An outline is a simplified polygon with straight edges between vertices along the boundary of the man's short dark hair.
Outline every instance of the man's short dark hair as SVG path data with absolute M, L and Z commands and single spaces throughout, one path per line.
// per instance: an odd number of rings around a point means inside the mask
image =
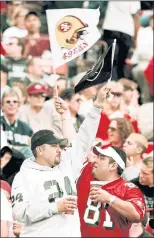
M 26 14 L 25 19 L 26 20 L 29 16 L 34 15 L 39 18 L 39 14 L 34 11 L 30 11 Z
M 126 166 L 126 159 L 127 157 L 125 152 L 117 147 L 113 146 L 111 146 L 118 154 L 121 158 L 125 164 Z M 117 171 L 118 175 L 120 175 L 120 177 L 123 172 L 123 170 L 118 164 Z M 110 163 L 114 163 L 115 161 L 115 160 L 111 158 L 110 161 Z

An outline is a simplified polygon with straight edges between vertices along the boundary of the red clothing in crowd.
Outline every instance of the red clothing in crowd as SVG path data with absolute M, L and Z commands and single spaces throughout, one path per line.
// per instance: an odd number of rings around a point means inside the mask
M 154 95 L 154 56 L 149 63 L 145 71 L 144 70 L 144 74 L 148 83 L 151 95 Z
M 82 237 L 115 237 L 115 233 L 117 237 L 128 237 L 129 227 L 130 229 L 131 223 L 128 219 L 121 215 L 117 212 L 113 208 L 109 206 L 106 209 L 103 204 L 99 203 L 93 203 L 89 198 L 90 185 L 90 181 L 95 180 L 92 174 L 92 165 L 88 163 L 85 166 L 81 173 L 81 174 L 77 182 L 78 204 L 79 213 L 81 225 L 81 233 Z M 141 192 L 138 187 L 131 183 L 124 181 L 121 177 L 115 181 L 109 183 L 102 186 L 103 189 L 125 201 L 131 202 L 136 209 L 136 210 L 140 215 L 141 219 L 143 219 L 145 212 L 145 205 L 144 198 Z
M 25 38 L 25 56 L 32 55 L 30 56 L 40 57 L 43 53 L 46 50 L 50 50 L 50 44 L 48 36 L 49 35 L 41 34 L 39 39 L 34 40 L 30 40 Z M 36 41 L 34 42 L 36 43 L 31 45 L 30 41 Z
M 2 43 L 0 43 L 0 54 L 4 56 L 6 55 L 6 53 L 3 47 Z
M 101 138 L 102 140 L 106 140 L 108 139 L 108 135 L 107 130 L 108 132 L 108 127 L 111 121 L 107 115 L 103 112 L 101 113 L 101 117 L 98 129 L 96 136 L 96 138 Z M 131 119 L 131 117 L 127 114 L 125 114 L 124 117 L 125 118 L 131 121 L 133 127 L 135 132 L 138 133 L 139 133 L 138 125 L 137 121 Z

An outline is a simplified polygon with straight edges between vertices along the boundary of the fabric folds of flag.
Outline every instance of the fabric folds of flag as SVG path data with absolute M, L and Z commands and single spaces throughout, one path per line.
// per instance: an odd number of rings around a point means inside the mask
M 75 93 L 77 93 L 90 87 L 107 82 L 111 80 L 112 78 L 113 62 L 114 58 L 114 54 L 115 50 L 116 40 L 114 40 L 113 44 L 109 47 L 108 48 L 107 52 L 106 52 L 98 58 L 98 59 L 93 65 L 86 73 L 75 87 Z
M 101 35 L 97 27 L 99 20 L 100 13 L 99 9 L 79 9 L 73 8 L 75 9 L 67 9 L 47 10 L 47 18 L 49 34 L 51 48 L 52 54 L 53 65 L 55 69 L 79 56 L 85 52 L 90 48 L 97 42 Z

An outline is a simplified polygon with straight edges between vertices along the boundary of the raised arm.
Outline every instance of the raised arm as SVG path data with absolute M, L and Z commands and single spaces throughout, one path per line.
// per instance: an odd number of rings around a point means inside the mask
M 68 139 L 70 143 L 74 138 L 75 138 L 76 134 L 75 128 L 73 124 L 71 116 L 68 105 L 65 101 L 58 97 L 56 97 L 54 98 L 55 102 L 55 106 L 57 111 L 60 115 L 62 123 L 62 131 L 63 137 Z
M 110 89 L 105 86 L 99 91 L 99 92 L 93 106 L 82 124 L 77 135 L 76 135 L 75 139 L 72 143 L 72 147 L 67 149 L 65 154 L 64 155 L 64 159 L 67 161 L 71 161 L 71 164 L 75 178 L 76 179 L 83 165 L 83 163 L 89 151 L 92 146 L 93 142 L 95 139 L 100 119 L 100 115 L 103 107 L 103 103 L 107 98 L 109 95 Z M 59 105 L 59 111 L 61 106 L 62 105 Z M 71 122 L 70 120 L 69 125 L 70 127 Z

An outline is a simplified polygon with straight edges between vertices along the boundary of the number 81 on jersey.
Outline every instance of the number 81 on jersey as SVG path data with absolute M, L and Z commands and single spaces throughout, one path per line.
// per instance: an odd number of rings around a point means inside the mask
M 84 218 L 85 223 L 92 226 L 96 226 L 99 225 L 100 219 L 100 214 L 102 207 L 103 206 L 104 206 L 101 202 L 95 203 L 89 199 L 88 199 L 87 203 L 87 207 L 85 211 Z M 105 210 L 105 216 L 104 221 L 102 225 L 104 227 L 109 229 L 113 229 L 113 221 L 112 223 L 111 218 L 107 210 Z

